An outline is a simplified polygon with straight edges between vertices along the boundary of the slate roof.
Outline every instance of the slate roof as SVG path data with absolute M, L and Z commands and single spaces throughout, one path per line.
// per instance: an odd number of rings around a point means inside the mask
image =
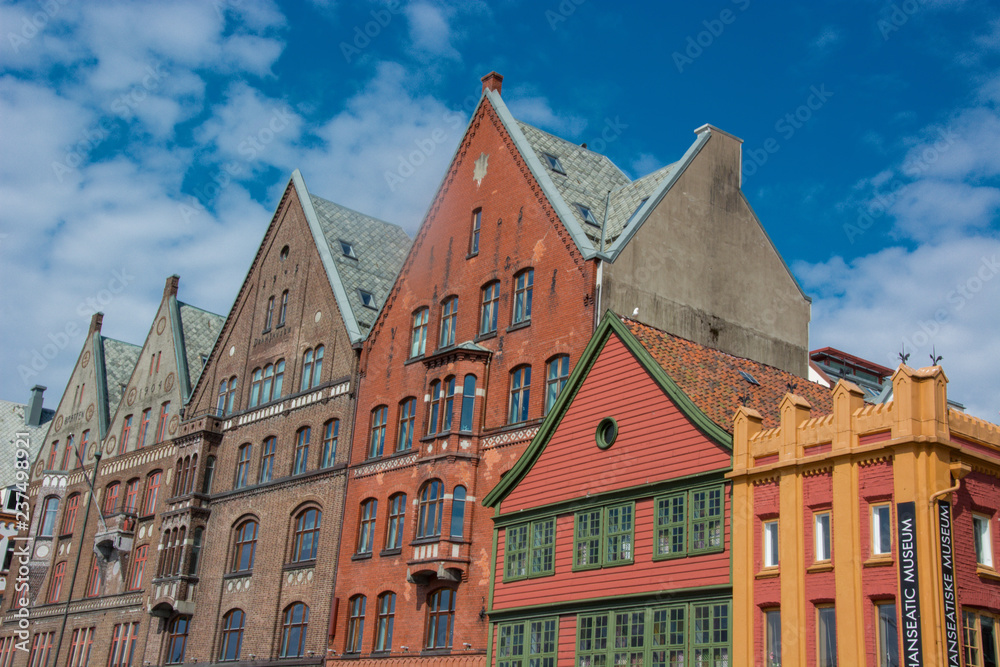
M 103 348 L 105 378 L 108 404 L 106 408 L 109 415 L 114 414 L 140 355 L 142 347 L 102 336 L 100 340 Z
M 204 366 L 202 356 L 206 358 L 210 355 L 219 333 L 225 321 L 225 316 L 209 312 L 182 302 L 177 302 L 181 322 L 182 338 L 190 383 L 188 386 L 192 387 L 196 385 Z
M 831 389 L 771 366 L 706 347 L 622 316 L 622 321 L 687 396 L 713 421 L 731 434 L 733 419 L 744 395 L 749 392 L 750 399 L 746 406 L 756 409 L 764 417 L 763 428 L 772 428 L 780 426 L 779 403 L 789 390 L 788 383 L 794 383 L 795 387 L 793 393 L 807 400 L 812 406 L 814 415 L 830 414 L 833 409 Z M 760 384 L 754 385 L 742 377 L 740 371 L 747 373 Z
M 16 451 L 15 442 L 17 433 L 28 432 L 29 450 L 29 460 L 33 463 L 40 451 L 55 411 L 50 409 L 43 408 L 41 413 L 40 426 L 30 427 L 25 425 L 25 415 L 26 405 L 9 401 L 0 400 L 0 490 L 16 482 Z
M 367 336 L 388 296 L 412 242 L 404 230 L 398 226 L 355 211 L 310 194 L 311 202 L 346 294 L 347 300 L 359 327 L 362 337 Z M 371 294 L 375 297 L 375 309 L 362 304 L 361 289 Z M 345 256 L 341 246 L 341 240 L 351 244 L 355 257 Z

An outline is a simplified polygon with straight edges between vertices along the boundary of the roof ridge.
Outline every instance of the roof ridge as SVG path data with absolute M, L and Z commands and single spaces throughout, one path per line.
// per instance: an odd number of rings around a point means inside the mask
M 331 205 L 343 210 L 360 215 L 383 224 L 401 229 L 405 232 L 405 229 L 400 225 L 382 219 L 343 205 L 328 199 L 321 197 L 310 192 L 309 195 L 310 197 Z
M 625 178 L 631 183 L 632 179 L 616 164 L 606 154 L 595 151 L 586 146 L 569 140 L 547 131 L 529 123 L 515 119 L 515 121 L 521 125 L 528 127 L 534 130 L 547 135 L 564 143 L 575 149 L 585 151 L 605 160 L 612 166 Z
M 177 300 L 178 307 L 182 306 L 194 309 L 212 316 L 221 317 L 225 317 L 227 316 L 196 306 L 183 301 Z

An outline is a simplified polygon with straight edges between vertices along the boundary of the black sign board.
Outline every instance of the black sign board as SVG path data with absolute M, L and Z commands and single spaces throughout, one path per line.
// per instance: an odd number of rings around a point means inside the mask
M 900 608 L 902 648 L 902 664 L 906 667 L 923 667 L 920 622 L 920 604 L 918 576 L 919 572 L 917 554 L 915 504 L 911 502 L 897 503 L 898 556 L 900 583 Z
M 956 600 L 956 585 L 954 577 L 954 563 L 953 540 L 950 502 L 943 500 L 937 502 L 941 567 L 944 614 L 946 661 L 947 667 L 960 667 L 960 639 Z

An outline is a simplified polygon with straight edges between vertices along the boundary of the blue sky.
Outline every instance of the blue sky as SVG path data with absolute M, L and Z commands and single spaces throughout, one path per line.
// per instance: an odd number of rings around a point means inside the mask
M 951 395 L 979 416 L 1000 421 L 1000 218 L 1000 7 L 986 2 L 844 0 L 824 3 L 764 3 L 757 0 L 720 0 L 704 3 L 609 3 L 592 0 L 537 2 L 252 2 L 248 0 L 119 2 L 40 1 L 0 3 L 0 336 L 0 398 L 24 401 L 33 383 L 48 385 L 50 406 L 65 386 L 93 309 L 105 311 L 104 334 L 142 344 L 168 274 L 181 275 L 180 300 L 214 311 L 227 312 L 292 170 L 300 167 L 312 193 L 416 230 L 479 95 L 481 76 L 494 69 L 505 75 L 503 96 L 517 118 L 602 151 L 630 175 L 639 176 L 678 159 L 694 139 L 693 130 L 707 121 L 744 139 L 744 191 L 775 243 L 813 301 L 810 347 L 834 346 L 891 366 L 904 343 L 914 366 L 927 365 L 935 348 L 951 381 Z M 421 144 L 429 154 L 420 166 L 398 179 L 400 162 Z

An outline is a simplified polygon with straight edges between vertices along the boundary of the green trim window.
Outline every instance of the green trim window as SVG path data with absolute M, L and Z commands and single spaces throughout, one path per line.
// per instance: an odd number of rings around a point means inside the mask
M 674 558 L 689 555 L 722 551 L 724 547 L 723 523 L 724 519 L 724 486 L 719 486 L 697 489 L 655 498 L 656 513 L 655 520 L 654 559 Z
M 555 518 L 551 517 L 533 522 L 509 526 L 505 530 L 505 554 L 504 581 L 511 581 L 526 578 L 550 575 L 554 573 L 554 552 Z
M 576 666 L 581 667 L 606 667 L 612 665 L 659 667 L 688 664 L 701 665 L 730 665 L 730 604 L 727 600 L 709 603 L 695 603 L 646 608 L 637 608 L 592 614 L 580 614 L 577 625 Z
M 552 617 L 519 622 L 499 625 L 496 667 L 555 667 L 557 656 L 557 617 Z
M 606 507 L 582 511 L 575 514 L 574 521 L 574 553 L 573 570 L 581 570 L 632 563 L 634 558 L 634 502 L 627 502 Z

